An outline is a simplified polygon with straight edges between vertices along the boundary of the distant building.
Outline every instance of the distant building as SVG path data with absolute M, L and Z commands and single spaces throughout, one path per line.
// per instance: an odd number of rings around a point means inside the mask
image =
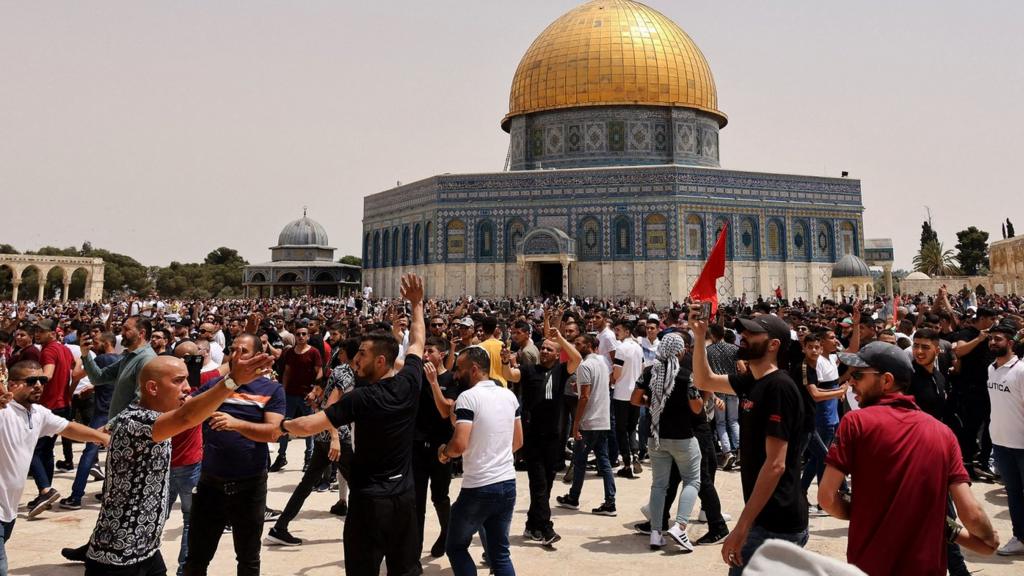
M 325 229 L 317 222 L 307 217 L 304 210 L 303 217 L 288 223 L 280 233 L 277 245 L 271 248 L 272 261 L 245 267 L 243 284 L 246 297 L 266 297 L 286 295 L 305 295 L 346 296 L 351 292 L 358 292 L 360 285 L 360 267 L 336 262 L 334 258 L 335 248 L 328 246 L 328 239 Z
M 779 286 L 787 299 L 832 297 L 831 266 L 843 255 L 863 256 L 863 208 L 860 180 L 725 170 L 719 165 L 719 132 L 728 122 L 718 107 L 716 85 L 707 61 L 692 39 L 676 24 L 652 8 L 631 0 L 592 0 L 573 9 L 549 25 L 528 48 L 512 80 L 508 111 L 500 125 L 511 136 L 505 172 L 439 175 L 368 196 L 363 203 L 363 280 L 380 296 L 397 296 L 401 274 L 412 271 L 426 277 L 428 296 L 453 298 L 465 294 L 486 297 L 554 294 L 655 300 L 661 304 L 686 297 L 723 225 L 727 224 L 727 268 L 718 288 L 723 297 L 769 295 Z

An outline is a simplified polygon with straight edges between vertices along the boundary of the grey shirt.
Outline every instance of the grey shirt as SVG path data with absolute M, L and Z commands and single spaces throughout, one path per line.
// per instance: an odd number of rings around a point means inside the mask
M 147 343 L 133 351 L 127 351 L 115 362 L 102 369 L 97 366 L 91 355 L 83 354 L 82 359 L 83 367 L 94 387 L 108 386 L 113 385 L 114 389 L 111 397 L 108 415 L 111 420 L 132 403 L 138 401 L 140 396 L 138 379 L 144 365 L 156 355 L 150 345 Z
M 610 404 L 609 371 L 604 359 L 596 353 L 591 353 L 581 363 L 576 372 L 578 386 L 581 390 L 583 386 L 590 386 L 590 394 L 586 405 L 584 414 L 580 417 L 580 429 L 592 431 L 610 430 Z

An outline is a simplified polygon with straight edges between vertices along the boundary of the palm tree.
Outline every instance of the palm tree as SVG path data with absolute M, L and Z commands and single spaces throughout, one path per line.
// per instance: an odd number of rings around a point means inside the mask
M 923 244 L 918 254 L 913 259 L 914 270 L 933 276 L 941 276 L 958 275 L 960 271 L 953 250 L 946 250 L 938 240 L 932 240 Z

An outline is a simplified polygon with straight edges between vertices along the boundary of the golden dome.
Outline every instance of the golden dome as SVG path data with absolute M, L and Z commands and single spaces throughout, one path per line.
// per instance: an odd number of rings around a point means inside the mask
M 727 122 L 727 117 L 717 109 L 717 94 L 711 70 L 699 48 L 679 26 L 657 11 L 632 0 L 592 0 L 568 12 L 549 25 L 531 45 L 519 64 L 512 82 L 508 113 L 501 123 L 506 131 L 511 117 L 541 111 L 586 106 L 626 105 L 679 106 L 698 110 L 714 115 L 722 128 Z

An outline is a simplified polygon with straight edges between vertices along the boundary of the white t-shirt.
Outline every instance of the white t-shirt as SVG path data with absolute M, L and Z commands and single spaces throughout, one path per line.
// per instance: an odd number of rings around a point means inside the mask
M 597 352 L 603 359 L 609 371 L 612 369 L 612 362 L 610 353 L 616 349 L 618 342 L 612 329 L 605 327 L 597 336 L 599 345 Z
M 50 410 L 39 404 L 32 405 L 31 411 L 12 400 L 5 409 L 0 409 L 0 521 L 9 522 L 15 519 L 36 444 L 40 436 L 52 436 L 60 433 L 69 425 L 67 420 L 53 414 Z
M 839 379 L 839 374 L 838 367 L 832 356 L 835 355 L 820 355 L 817 362 L 816 368 L 817 380 L 822 383 L 835 381 Z
M 224 347 L 220 344 L 214 340 L 209 342 L 210 348 L 210 354 L 209 356 L 212 361 L 219 365 L 223 363 L 224 355 Z
M 472 424 L 468 446 L 463 454 L 463 488 L 477 488 L 516 478 L 516 472 L 514 467 L 512 446 L 516 420 L 520 420 L 520 405 L 513 392 L 497 385 L 492 380 L 483 380 L 459 395 L 456 404 L 456 426 L 467 423 Z
M 1009 361 L 996 369 L 994 364 L 988 367 L 988 391 L 991 403 L 990 435 L 993 444 L 1007 448 L 1024 449 L 1024 362 L 1015 356 Z
M 644 357 L 643 350 L 637 342 L 631 338 L 621 341 L 615 351 L 614 365 L 621 366 L 619 377 L 616 382 L 613 392 L 613 399 L 623 401 L 629 401 L 636 384 L 642 373 L 644 364 Z
M 610 430 L 610 405 L 609 382 L 609 371 L 605 364 L 604 360 L 595 353 L 591 353 L 580 364 L 576 373 L 578 389 L 584 386 L 591 386 L 590 394 L 583 415 L 578 415 L 580 422 L 579 430 L 589 430 L 593 431 Z

